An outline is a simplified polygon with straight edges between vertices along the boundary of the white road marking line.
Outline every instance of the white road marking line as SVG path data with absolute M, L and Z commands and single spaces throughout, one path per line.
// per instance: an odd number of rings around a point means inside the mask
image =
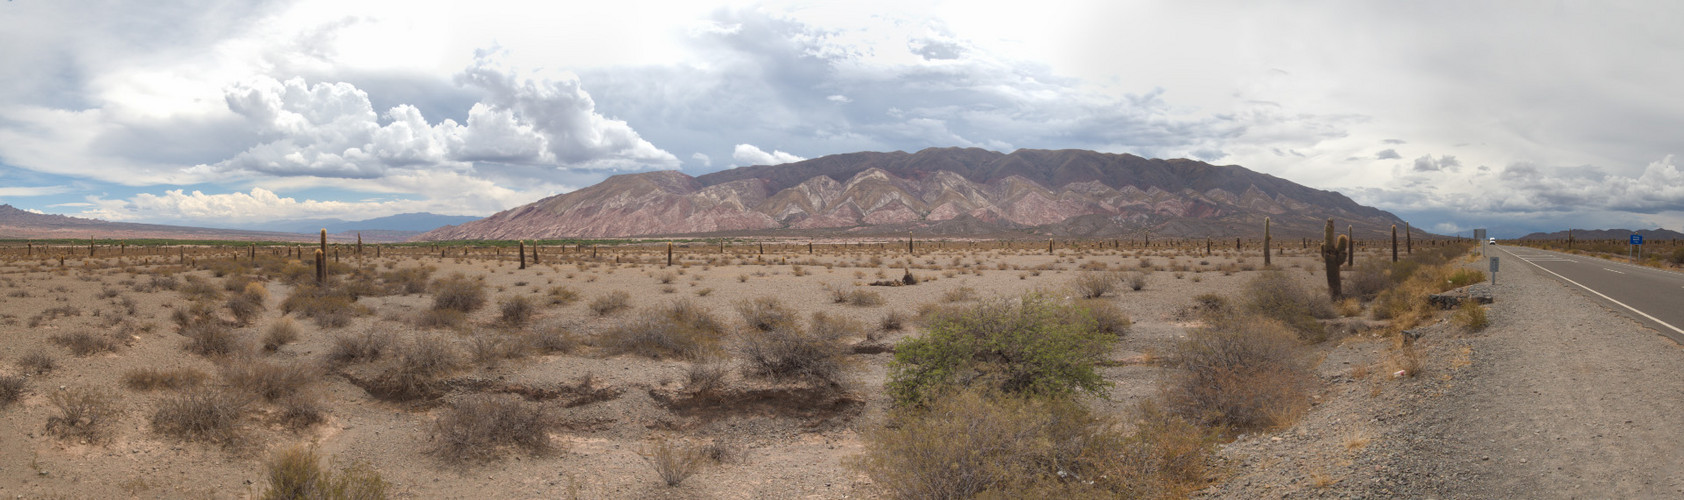
M 1627 309 L 1639 315 L 1665 327 L 1681 335 L 1684 335 L 1684 331 L 1679 328 L 1672 325 L 1630 306 L 1616 300 L 1568 278 L 1536 264 L 1534 264 L 1535 267 L 1559 278 L 1582 288 L 1602 298 Z
M 1613 272 L 1620 274 L 1626 274 L 1626 273 L 1619 271 L 1607 268 L 1603 268 L 1608 271 Z

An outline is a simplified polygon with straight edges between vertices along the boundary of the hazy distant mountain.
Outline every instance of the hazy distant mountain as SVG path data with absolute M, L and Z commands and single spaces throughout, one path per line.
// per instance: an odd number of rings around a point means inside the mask
M 302 233 L 316 233 L 325 228 L 330 234 L 362 231 L 363 232 L 381 231 L 412 232 L 419 233 L 454 224 L 459 224 L 480 219 L 477 217 L 440 215 L 428 213 L 408 213 L 356 221 L 347 221 L 340 219 L 300 219 L 280 221 L 256 225 L 249 228 L 271 231 Z
M 0 205 L 0 239 L 110 238 L 129 239 L 149 238 L 168 239 L 208 239 L 231 240 L 288 241 L 307 239 L 298 234 L 149 224 L 119 223 L 59 215 L 39 214 L 18 209 L 8 204 Z
M 1340 229 L 1355 224 L 1359 238 L 1372 238 L 1404 223 L 1391 213 L 1358 204 L 1339 193 L 1311 188 L 1237 166 L 1218 166 L 1186 159 L 1163 160 L 1079 150 L 1020 150 L 1007 154 L 982 149 L 934 148 L 916 152 L 867 152 L 833 155 L 784 165 L 743 167 L 695 177 L 674 171 L 618 175 L 596 185 L 505 211 L 484 219 L 430 231 L 416 240 L 483 239 L 521 239 L 698 234 L 923 234 L 957 236 L 1120 237 L 1151 235 L 1190 237 L 1260 237 L 1263 217 L 1272 217 L 1277 237 L 1319 236 L 1326 218 L 1335 218 Z
M 1612 229 L 1593 230 L 1573 229 L 1571 234 L 1575 240 L 1586 240 L 1609 239 L 1627 241 L 1632 234 L 1637 234 L 1643 236 L 1646 242 L 1656 240 L 1684 240 L 1684 233 L 1663 229 L 1644 230 Z M 1519 240 L 1567 240 L 1568 231 L 1558 231 L 1550 233 L 1537 232 L 1522 236 Z

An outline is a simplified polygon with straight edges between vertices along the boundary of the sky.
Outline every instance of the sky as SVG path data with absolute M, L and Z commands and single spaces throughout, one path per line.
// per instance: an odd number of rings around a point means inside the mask
M 482 216 L 594 184 L 611 175 L 665 169 L 697 175 L 738 166 L 784 163 L 838 153 L 960 146 L 998 150 L 1071 148 L 1238 165 L 1319 189 L 1335 190 L 1443 235 L 1487 227 L 1498 237 L 1574 228 L 1684 228 L 1684 99 L 1683 2 L 1431 1 L 960 1 L 740 2 L 662 1 L 474 2 L 9 0 L 0 4 L 0 201 L 22 209 L 118 221 L 237 227 L 288 219 L 362 219 L 413 212 Z

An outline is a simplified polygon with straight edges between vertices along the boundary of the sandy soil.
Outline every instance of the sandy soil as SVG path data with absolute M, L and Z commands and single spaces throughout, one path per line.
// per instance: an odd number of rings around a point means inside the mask
M 327 422 L 299 431 L 286 430 L 261 408 L 243 419 L 248 446 L 235 449 L 178 440 L 152 432 L 148 418 L 169 391 L 139 392 L 121 385 L 122 374 L 141 367 L 194 367 L 218 379 L 216 363 L 184 351 L 170 313 L 187 303 L 176 291 L 141 291 L 154 274 L 194 275 L 221 284 L 209 270 L 174 266 L 174 253 L 168 256 L 82 259 L 12 260 L 0 269 L 0 374 L 21 374 L 17 360 L 36 350 L 57 359 L 57 370 L 29 377 L 23 398 L 0 411 L 0 495 L 31 497 L 247 497 L 263 489 L 262 460 L 274 451 L 305 442 L 338 459 L 370 463 L 403 497 L 762 498 L 851 498 L 880 496 L 865 476 L 846 464 L 861 448 L 859 432 L 882 419 L 887 401 L 882 390 L 891 353 L 854 354 L 842 395 L 830 397 L 816 410 L 799 386 L 773 384 L 734 372 L 726 379 L 741 403 L 697 410 L 673 407 L 691 363 L 602 354 L 591 346 L 569 355 L 530 356 L 472 368 L 454 377 L 455 390 L 433 405 L 380 402 L 342 375 L 330 371 L 310 386 L 328 410 Z M 1135 271 L 1151 270 L 1145 290 L 1108 294 L 1136 322 L 1103 374 L 1116 385 L 1100 406 L 1118 411 L 1154 394 L 1163 368 L 1143 361 L 1168 350 L 1188 325 L 1179 313 L 1200 293 L 1233 293 L 1262 265 L 1260 254 L 1181 255 L 1175 249 L 1070 251 L 945 249 L 914 257 L 909 264 L 925 283 L 907 287 L 865 287 L 866 282 L 901 276 L 905 256 L 885 247 L 809 255 L 802 249 L 762 256 L 739 246 L 728 259 L 697 248 L 667 268 L 660 253 L 589 260 L 588 250 L 546 256 L 544 264 L 519 270 L 510 253 L 477 252 L 471 258 L 389 254 L 360 264 L 371 267 L 435 266 L 434 278 L 457 272 L 484 276 L 492 305 L 473 314 L 463 332 L 445 333 L 465 345 L 472 332 L 495 330 L 497 298 L 519 294 L 540 298 L 553 286 L 566 286 L 581 293 L 582 300 L 566 306 L 542 306 L 535 324 L 563 326 L 587 338 L 652 308 L 683 297 L 735 325 L 734 302 L 771 295 L 806 314 L 819 310 L 875 325 L 891 310 L 912 313 L 922 304 L 941 303 L 948 292 L 967 286 L 983 297 L 1041 290 L 1069 296 L 1070 283 L 1083 265 Z M 513 452 L 498 461 L 470 465 L 449 464 L 430 454 L 429 427 L 449 402 L 469 393 L 510 387 L 557 388 L 586 380 L 613 397 L 566 408 L 562 400 L 544 400 L 567 424 L 552 436 L 559 451 L 539 457 Z M 407 336 L 420 334 L 412 319 L 433 303 L 430 294 L 361 298 L 369 311 L 344 328 L 324 329 L 300 319 L 301 340 L 266 356 L 272 360 L 320 365 L 334 335 L 380 330 Z M 86 445 L 47 435 L 46 420 L 56 412 L 47 395 L 73 386 L 98 388 L 114 396 L 122 412 L 107 442 Z M 740 451 L 735 459 L 707 468 L 674 489 L 664 485 L 641 453 L 658 439 L 725 442 Z M 106 332 L 127 328 L 132 334 L 117 352 L 76 358 L 49 337 L 79 330 Z M 292 287 L 270 278 L 268 311 L 239 333 L 250 342 L 282 316 L 279 306 Z M 878 291 L 887 304 L 868 308 L 832 303 L 825 285 Z M 634 310 L 605 317 L 594 316 L 585 303 L 615 290 L 629 292 Z M 1321 280 L 1309 255 L 1276 256 L 1276 265 L 1314 285 Z M 69 307 L 80 314 L 36 319 L 44 310 Z M 910 326 L 907 332 L 883 334 L 889 342 L 918 331 Z M 659 282 L 666 272 L 675 274 L 671 285 Z

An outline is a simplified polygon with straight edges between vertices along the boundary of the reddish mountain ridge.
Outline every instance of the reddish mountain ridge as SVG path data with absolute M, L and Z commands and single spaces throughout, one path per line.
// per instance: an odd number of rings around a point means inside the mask
M 419 241 L 467 239 L 539 239 L 716 234 L 775 234 L 843 235 L 902 234 L 908 231 L 947 236 L 1001 236 L 1112 237 L 1149 234 L 1176 237 L 1258 237 L 1264 216 L 1273 218 L 1275 234 L 1284 237 L 1320 235 L 1323 221 L 1330 216 L 1368 236 L 1403 222 L 1390 213 L 1358 204 L 1339 193 L 1311 188 L 1237 166 L 1218 166 L 1186 159 L 1163 160 L 1079 150 L 1020 150 L 1007 154 L 982 149 L 935 148 L 914 152 L 867 152 L 835 155 L 782 165 L 743 167 L 695 177 L 674 171 L 618 175 L 592 186 L 459 225 L 441 228 L 415 237 Z

